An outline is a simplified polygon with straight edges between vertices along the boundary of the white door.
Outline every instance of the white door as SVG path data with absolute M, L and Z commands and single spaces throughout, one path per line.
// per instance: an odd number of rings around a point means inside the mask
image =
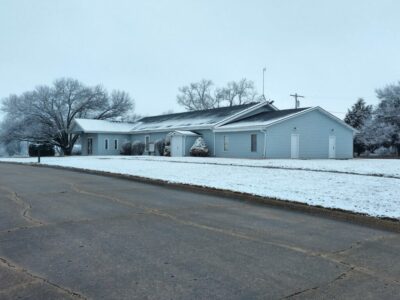
M 296 159 L 299 158 L 299 134 L 292 134 L 291 137 L 291 157 L 292 159 Z
M 329 158 L 336 158 L 336 136 L 332 135 L 330 135 L 329 138 Z
M 171 156 L 175 157 L 179 157 L 183 156 L 183 145 L 182 141 L 183 136 L 174 135 L 171 139 Z

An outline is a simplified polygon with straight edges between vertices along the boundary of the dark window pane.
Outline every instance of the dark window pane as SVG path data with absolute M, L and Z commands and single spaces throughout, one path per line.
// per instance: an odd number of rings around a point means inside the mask
M 257 152 L 257 136 L 256 134 L 252 134 L 251 137 L 251 152 Z

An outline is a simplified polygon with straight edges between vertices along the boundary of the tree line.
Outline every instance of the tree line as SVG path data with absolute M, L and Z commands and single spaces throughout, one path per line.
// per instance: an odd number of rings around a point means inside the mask
M 392 84 L 380 89 L 375 90 L 379 102 L 375 107 L 371 105 L 367 105 L 364 99 L 360 98 L 348 111 L 345 117 L 344 121 L 351 126 L 359 130 L 354 139 L 354 149 L 358 156 L 367 151 L 373 153 L 379 148 L 394 149 L 400 157 L 400 81 L 396 84 Z

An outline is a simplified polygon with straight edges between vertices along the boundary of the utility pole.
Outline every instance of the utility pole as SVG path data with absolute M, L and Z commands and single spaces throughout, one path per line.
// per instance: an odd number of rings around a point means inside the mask
M 263 87 L 262 94 L 265 101 L 266 101 L 266 99 L 264 91 L 265 83 L 264 84 L 265 80 L 265 76 L 266 68 L 265 66 L 263 69 Z
M 295 101 L 295 107 L 296 109 L 299 108 L 300 104 L 300 100 L 299 102 L 298 98 L 306 98 L 303 96 L 299 95 L 296 93 L 294 94 L 289 95 L 293 97 L 294 97 Z

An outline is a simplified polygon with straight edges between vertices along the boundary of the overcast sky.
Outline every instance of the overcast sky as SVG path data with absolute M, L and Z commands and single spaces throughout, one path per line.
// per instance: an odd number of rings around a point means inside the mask
M 302 102 L 302 106 L 321 106 L 341 117 L 359 96 L 372 104 L 376 103 L 375 89 L 400 80 L 400 0 L 355 1 L 286 0 L 266 1 L 170 0 L 166 1 L 34 0 L 0 0 L 0 98 L 34 88 L 37 84 L 49 84 L 57 77 L 72 77 L 90 85 L 101 83 L 108 89 L 121 89 L 129 92 L 136 102 L 136 112 L 140 114 L 157 114 L 172 109 L 177 112 L 183 110 L 175 103 L 178 87 L 203 78 L 212 79 L 217 86 L 245 77 L 254 81 L 260 93 L 262 89 L 262 68 L 267 67 L 265 86 L 267 98 L 275 100 L 275 105 L 281 109 L 294 107 L 294 101 L 289 95 L 296 92 L 307 97 Z

